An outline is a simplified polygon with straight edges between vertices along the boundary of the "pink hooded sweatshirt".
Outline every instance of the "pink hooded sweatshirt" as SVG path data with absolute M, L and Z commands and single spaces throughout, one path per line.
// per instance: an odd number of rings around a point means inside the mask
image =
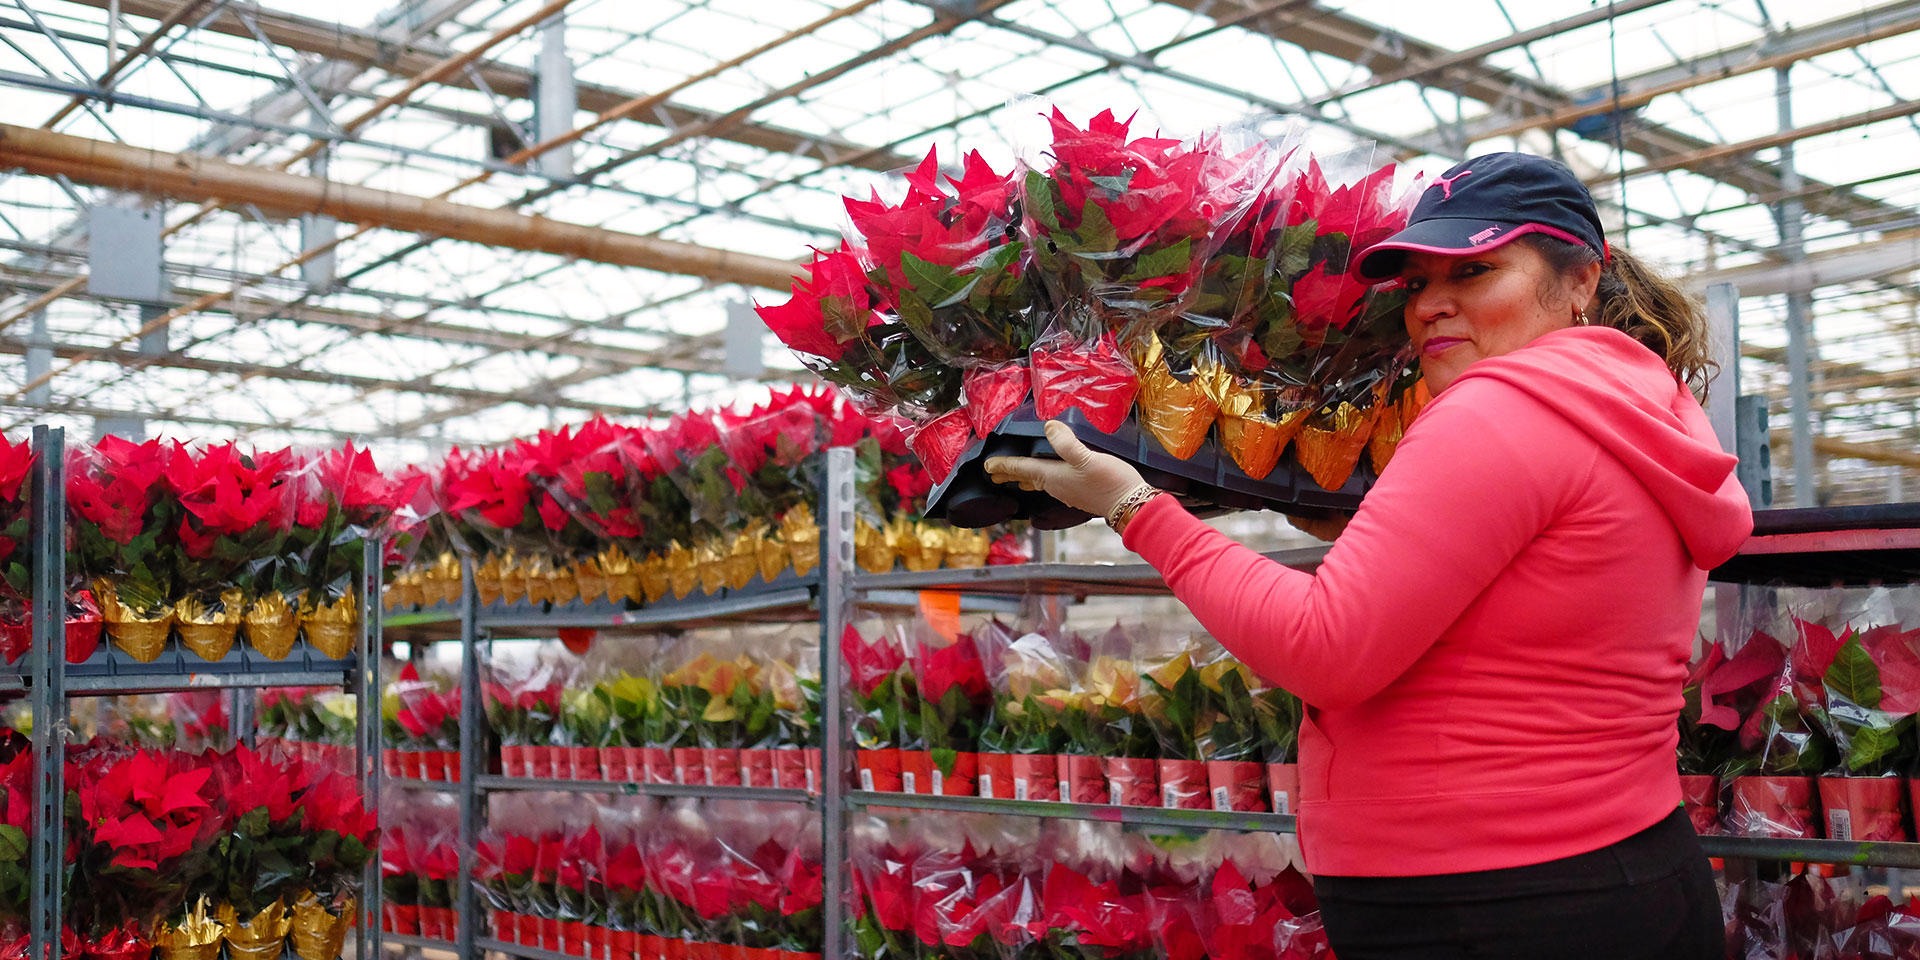
M 1476 362 L 1420 414 L 1353 520 L 1312 575 L 1280 566 L 1218 534 L 1164 495 L 1144 506 L 1127 529 L 1125 543 L 1163 573 L 1173 592 L 1226 647 L 1263 677 L 1298 694 L 1309 705 L 1300 736 L 1301 836 L 1309 868 L 1333 876 L 1417 876 L 1537 864 L 1602 848 L 1653 825 L 1681 803 L 1674 756 L 1682 684 L 1695 637 L 1707 570 L 1733 556 L 1752 530 L 1747 499 L 1698 404 L 1652 351 L 1611 328 L 1580 327 L 1550 333 L 1517 352 Z

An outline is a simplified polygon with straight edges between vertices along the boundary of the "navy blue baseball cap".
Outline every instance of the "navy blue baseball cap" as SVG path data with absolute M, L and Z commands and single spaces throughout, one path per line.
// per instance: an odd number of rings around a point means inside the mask
M 1611 257 L 1594 201 L 1584 183 L 1563 164 L 1545 157 L 1505 151 L 1474 158 L 1450 168 L 1424 191 L 1403 230 L 1369 247 L 1353 259 L 1352 276 L 1364 282 L 1377 283 L 1398 275 L 1408 252 L 1422 252 L 1453 256 L 1490 249 L 1527 234 L 1543 234 L 1590 248 L 1604 262 Z

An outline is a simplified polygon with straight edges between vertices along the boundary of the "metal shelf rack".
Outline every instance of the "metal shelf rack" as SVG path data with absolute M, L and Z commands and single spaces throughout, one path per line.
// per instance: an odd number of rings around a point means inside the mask
M 853 559 L 853 467 L 849 451 L 831 451 L 822 522 L 822 563 L 805 581 L 772 584 L 701 600 L 681 600 L 630 611 L 608 603 L 537 610 L 527 605 L 478 607 L 469 570 L 461 604 L 399 612 L 388 619 L 389 639 L 462 642 L 464 684 L 479 690 L 475 643 L 495 631 L 518 636 L 551 636 L 563 627 L 696 627 L 748 622 L 820 620 L 823 678 L 839 676 L 839 626 L 857 606 L 907 606 L 921 590 L 960 593 L 971 609 L 1004 609 L 1008 599 L 1036 593 L 1068 598 L 1165 595 L 1168 587 L 1151 567 L 1141 564 L 1038 563 L 1006 567 L 872 574 L 859 571 Z M 882 816 L 937 812 L 1080 819 L 1160 831 L 1296 832 L 1297 820 L 1286 815 L 849 791 L 839 725 L 843 720 L 840 685 L 826 681 L 821 714 L 831 726 L 823 747 L 825 776 L 820 794 L 759 788 L 635 784 L 503 777 L 483 773 L 456 784 L 432 784 L 428 789 L 455 790 L 462 798 L 462 870 L 470 873 L 472 838 L 486 793 L 505 790 L 539 790 L 680 797 L 717 797 L 805 803 L 821 811 L 824 857 L 828 864 L 843 864 L 847 816 L 864 813 Z M 1810 581 L 1829 584 L 1832 564 L 1845 562 L 1857 570 L 1899 569 L 1900 551 L 1920 548 L 1920 517 L 1880 510 L 1869 517 L 1795 517 L 1801 511 L 1761 511 L 1759 529 L 1738 558 L 1714 574 L 1718 582 L 1757 583 L 1794 579 L 1780 575 L 1812 559 L 1827 563 Z M 1909 868 L 1920 867 L 1920 843 L 1867 843 L 1718 836 L 1701 838 L 1710 856 Z M 472 885 L 460 891 L 461 937 L 452 947 L 463 959 L 491 951 L 534 960 L 565 960 L 560 954 L 479 936 Z M 828 869 L 824 882 L 825 957 L 844 957 L 844 870 Z M 479 751 L 483 719 L 478 696 L 463 697 L 462 771 L 486 770 Z M 1308 572 L 1318 567 L 1328 548 L 1315 547 L 1267 554 L 1277 561 Z
M 0 689 L 27 690 L 35 722 L 33 732 L 37 805 L 31 849 L 30 957 L 57 957 L 63 910 L 60 881 L 65 858 L 64 761 L 71 697 L 285 686 L 337 686 L 356 694 L 355 770 L 370 803 L 380 788 L 378 675 L 379 647 L 380 544 L 366 543 L 358 601 L 363 612 L 354 654 L 340 661 L 321 657 L 301 639 L 288 659 L 276 662 L 240 651 L 215 664 L 174 652 L 151 664 L 138 664 L 106 646 L 82 664 L 68 664 L 65 655 L 66 570 L 65 437 L 63 429 L 36 426 L 31 437 L 35 458 L 30 479 L 32 587 L 31 650 L 22 673 L 0 676 Z M 369 956 L 369 933 L 378 931 L 380 864 L 376 855 L 365 868 L 356 927 L 357 956 Z M 251 737 L 250 705 L 236 712 L 236 734 Z

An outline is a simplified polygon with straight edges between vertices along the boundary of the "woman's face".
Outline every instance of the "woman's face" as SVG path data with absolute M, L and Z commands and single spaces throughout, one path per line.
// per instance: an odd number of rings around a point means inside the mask
M 1404 319 L 1430 389 L 1438 394 L 1476 361 L 1516 351 L 1542 335 L 1573 325 L 1581 309 L 1592 300 L 1600 269 L 1595 262 L 1570 279 L 1557 276 L 1543 256 L 1526 243 L 1511 243 L 1458 257 L 1411 251 L 1399 274 L 1409 294 Z

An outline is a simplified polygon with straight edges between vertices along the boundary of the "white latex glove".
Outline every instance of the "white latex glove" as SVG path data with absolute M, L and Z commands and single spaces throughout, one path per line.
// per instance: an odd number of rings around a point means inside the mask
M 994 457 L 984 463 L 988 478 L 997 483 L 1017 483 L 1023 490 L 1042 491 L 1068 506 L 1102 517 L 1108 516 L 1126 496 L 1144 484 L 1144 480 L 1134 467 L 1118 457 L 1094 451 L 1079 440 L 1063 422 L 1049 421 L 1045 426 L 1046 437 L 1060 460 L 1022 457 Z

